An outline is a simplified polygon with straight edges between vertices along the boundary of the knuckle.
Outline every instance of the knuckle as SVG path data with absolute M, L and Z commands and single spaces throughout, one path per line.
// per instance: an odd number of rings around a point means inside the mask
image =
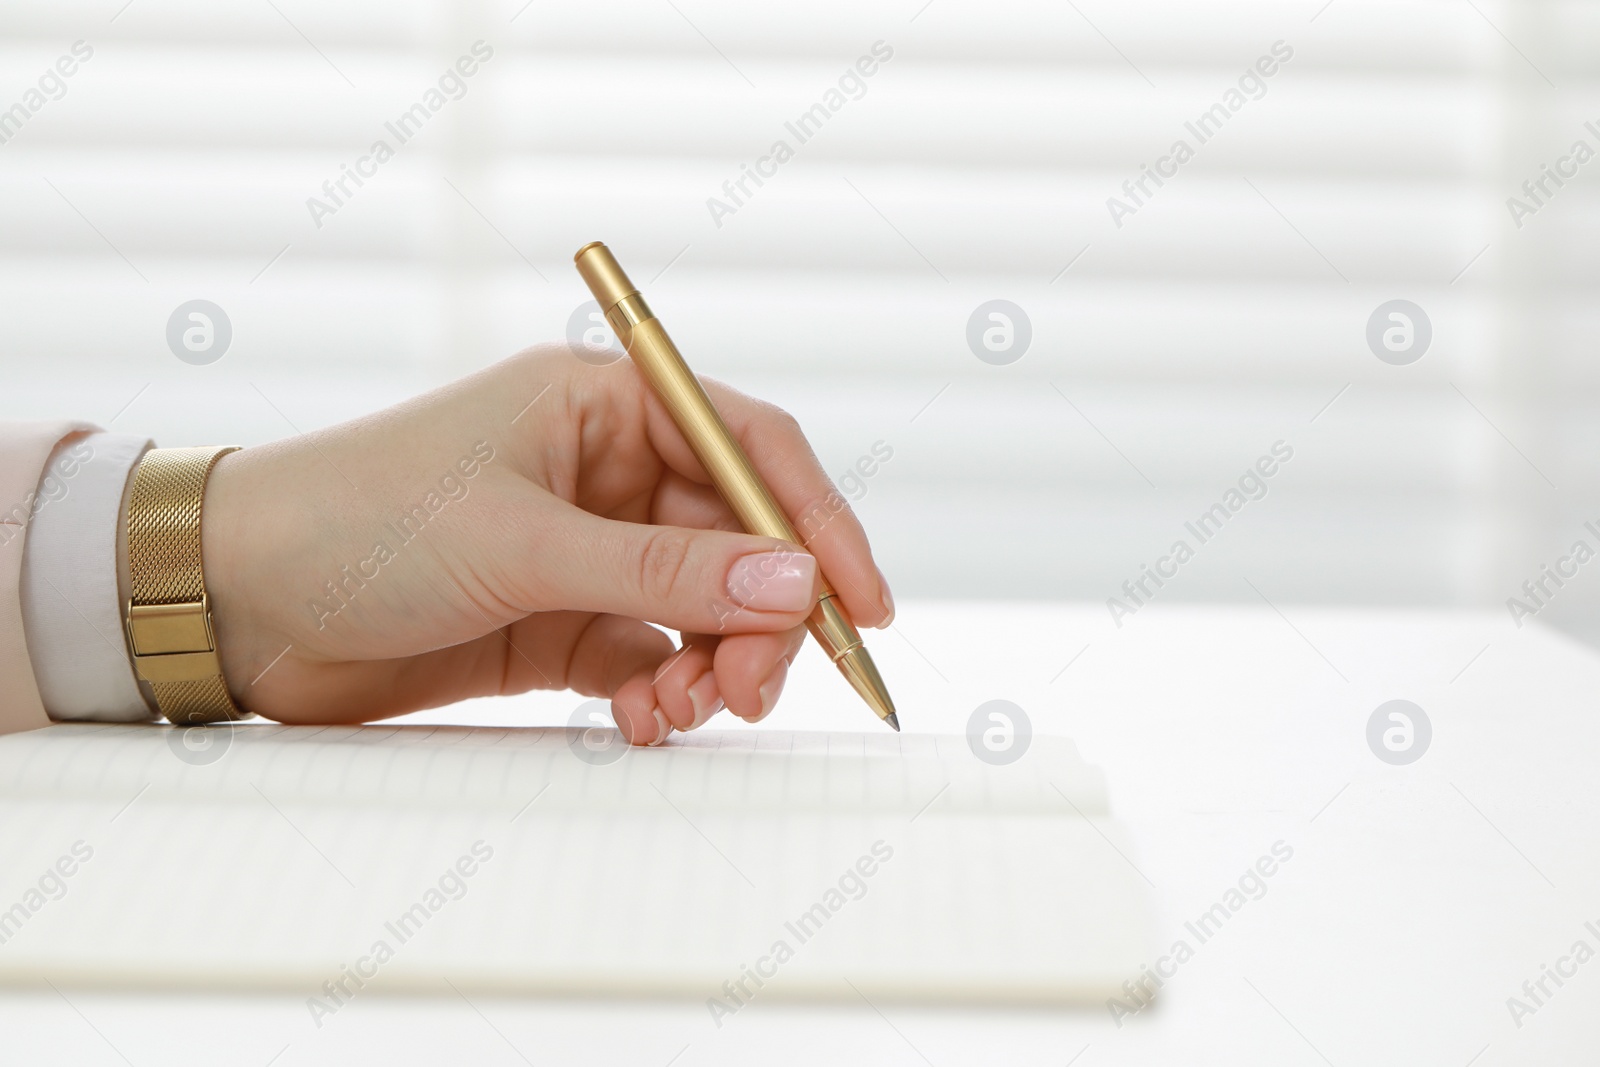
M 786 410 L 769 401 L 757 398 L 749 398 L 749 404 L 753 407 L 751 425 L 761 431 L 785 438 L 803 435 L 798 419 Z
M 502 364 L 511 374 L 524 377 L 539 371 L 552 362 L 551 358 L 552 352 L 550 345 L 535 345 L 521 349 L 505 359 Z
M 780 431 L 785 437 L 803 437 L 803 431 L 799 420 L 786 410 L 776 406 L 772 406 L 769 416 L 770 424 Z
M 687 574 L 691 552 L 689 540 L 677 531 L 663 529 L 652 532 L 648 537 L 639 556 L 639 586 L 646 595 L 657 601 L 670 601 L 681 589 Z
M 795 524 L 804 544 L 808 544 L 842 515 L 853 517 L 853 513 L 844 497 L 834 489 L 825 496 L 812 498 L 795 517 Z

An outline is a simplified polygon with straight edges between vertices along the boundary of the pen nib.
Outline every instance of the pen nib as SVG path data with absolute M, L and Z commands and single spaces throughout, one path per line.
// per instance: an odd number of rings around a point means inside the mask
M 841 656 L 835 663 L 838 668 L 875 714 L 898 732 L 899 727 L 893 702 L 874 663 L 864 647 L 858 645 Z

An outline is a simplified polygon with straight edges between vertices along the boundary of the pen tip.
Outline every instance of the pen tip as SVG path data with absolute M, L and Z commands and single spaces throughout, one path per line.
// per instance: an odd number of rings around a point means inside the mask
M 872 659 L 864 647 L 857 645 L 838 658 L 836 665 L 874 714 L 898 731 L 899 727 L 894 705 Z

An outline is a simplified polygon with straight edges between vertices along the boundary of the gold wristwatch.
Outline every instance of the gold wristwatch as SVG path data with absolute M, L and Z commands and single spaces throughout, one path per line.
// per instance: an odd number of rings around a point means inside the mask
M 125 621 L 136 674 L 149 684 L 161 713 L 174 724 L 210 723 L 243 718 L 248 715 L 233 702 L 221 671 L 202 566 L 201 517 L 206 480 L 217 461 L 236 446 L 155 449 L 146 453 L 136 469 L 127 515 L 127 545 L 131 590 Z

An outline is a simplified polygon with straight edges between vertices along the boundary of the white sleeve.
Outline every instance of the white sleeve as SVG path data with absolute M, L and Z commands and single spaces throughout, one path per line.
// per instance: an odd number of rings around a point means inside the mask
M 126 486 L 136 464 L 153 443 L 137 434 L 96 433 L 66 438 L 52 454 L 42 476 L 27 535 L 21 571 L 21 609 L 28 649 L 43 705 L 53 720 L 144 721 L 154 717 L 135 680 L 124 632 L 118 574 L 118 532 Z

